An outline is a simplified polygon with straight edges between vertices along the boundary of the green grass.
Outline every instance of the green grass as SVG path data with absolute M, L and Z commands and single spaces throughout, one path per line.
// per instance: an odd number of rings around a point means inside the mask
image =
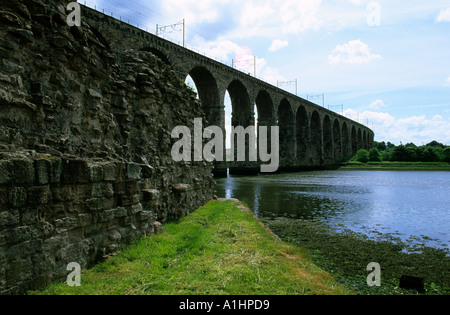
M 450 164 L 445 162 L 372 162 L 364 163 L 356 161 L 350 161 L 343 167 L 340 169 L 347 170 L 396 170 L 419 170 L 442 171 L 450 171 Z
M 243 205 L 234 201 L 213 201 L 177 223 L 165 225 L 163 233 L 156 236 L 142 238 L 126 248 L 114 257 L 81 274 L 81 287 L 69 287 L 66 283 L 53 284 L 42 291 L 29 293 L 43 295 L 294 295 L 307 294 L 340 295 L 353 293 L 340 285 L 326 272 L 314 265 L 307 251 L 277 240 L 249 211 L 243 211 Z

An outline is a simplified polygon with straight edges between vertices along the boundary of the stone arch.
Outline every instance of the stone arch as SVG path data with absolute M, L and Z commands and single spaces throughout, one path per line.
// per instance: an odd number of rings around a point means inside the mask
M 161 61 L 167 65 L 172 66 L 172 64 L 166 54 L 156 48 L 152 47 L 144 47 L 139 50 L 149 52 L 151 53 L 161 60 Z
M 219 95 L 218 85 L 216 80 L 210 71 L 204 67 L 200 66 L 197 66 L 190 71 L 188 75 L 192 78 L 196 86 L 198 94 L 200 100 L 208 122 L 210 125 L 219 126 L 224 126 L 224 114 Z
M 333 141 L 332 126 L 330 117 L 327 114 L 324 118 L 323 123 L 323 155 L 324 163 L 328 165 L 333 163 Z
M 240 80 L 233 80 L 228 86 L 227 90 L 231 100 L 232 114 L 232 127 L 239 127 L 246 129 L 251 126 L 255 126 L 254 109 L 252 104 L 246 87 Z M 251 143 L 251 138 L 249 134 L 246 134 L 245 139 L 245 145 L 239 145 L 239 140 L 236 134 L 232 134 L 231 142 L 234 144 L 232 148 L 233 156 L 231 157 L 230 168 L 230 174 L 253 174 L 258 172 L 257 161 L 252 161 L 250 158 L 250 150 L 256 150 L 253 146 L 257 143 L 255 137 L 255 143 Z M 245 161 L 238 161 L 238 153 L 245 149 Z
M 287 99 L 283 99 L 280 104 L 278 111 L 278 124 L 279 128 L 280 150 L 280 170 L 286 170 L 290 169 L 294 167 L 295 155 L 295 147 L 294 116 L 292 107 L 290 103 Z
M 310 154 L 310 132 L 309 127 L 310 129 L 308 114 L 304 106 L 300 106 L 297 111 L 296 116 L 296 130 L 297 150 L 296 155 L 297 159 L 297 163 L 301 168 L 305 167 L 310 166 L 311 162 L 309 158 Z
M 274 123 L 273 111 L 273 107 L 274 108 L 272 99 L 270 95 L 267 91 L 263 90 L 261 90 L 258 94 L 255 101 L 258 113 L 258 121 L 262 123 Z M 266 124 L 267 127 L 270 124 Z
M 202 107 L 208 126 L 217 126 L 221 128 L 223 133 L 223 148 L 226 148 L 225 129 L 225 112 L 223 104 L 220 99 L 218 86 L 215 78 L 211 72 L 207 68 L 200 66 L 196 66 L 189 72 L 188 76 L 190 76 L 194 82 L 197 90 L 198 96 L 202 104 Z M 226 159 L 226 151 L 223 149 L 223 154 L 222 161 L 214 161 L 214 174 L 217 176 L 225 176 L 227 172 Z
M 311 141 L 310 140 L 311 146 L 311 150 L 310 148 L 312 163 L 315 166 L 319 166 L 323 165 L 323 134 L 321 122 L 320 117 L 316 110 L 312 113 L 310 125 Z
M 245 127 L 245 126 L 249 125 L 249 122 L 253 123 L 252 119 L 247 116 L 251 115 L 253 119 L 253 110 L 249 95 L 247 89 L 241 81 L 237 80 L 233 80 L 228 86 L 227 90 L 228 90 L 231 100 L 232 106 L 233 122 L 233 126 L 241 125 Z

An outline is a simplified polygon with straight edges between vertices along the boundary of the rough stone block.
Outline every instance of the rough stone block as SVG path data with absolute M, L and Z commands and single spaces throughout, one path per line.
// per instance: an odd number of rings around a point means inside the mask
M 79 214 L 78 216 L 78 220 L 81 227 L 85 227 L 91 225 L 93 220 L 92 215 L 88 214 Z
M 39 219 L 38 211 L 36 211 L 36 209 L 27 210 L 29 209 L 21 209 L 21 224 L 24 225 L 28 225 L 32 226 L 38 224 L 40 224 Z
M 140 221 L 148 222 L 152 220 L 154 216 L 154 213 L 151 211 L 141 211 L 137 216 L 137 220 Z
M 25 226 L 18 226 L 20 227 L 16 227 L 9 229 L 0 231 L 0 246 L 3 246 L 7 244 L 10 246 L 18 244 L 23 243 L 32 239 L 32 231 L 31 227 Z
M 3 69 L 11 73 L 22 73 L 24 68 L 17 64 L 12 61 L 5 59 L 3 59 L 2 66 L 3 64 Z
M 141 179 L 141 174 L 142 170 L 140 165 L 135 163 L 129 163 L 127 166 L 127 177 L 128 179 L 137 180 Z
M 81 184 L 88 183 L 91 177 L 89 165 L 88 165 L 87 161 L 81 160 L 63 160 L 63 168 L 62 179 L 63 183 L 70 184 L 77 184 L 77 183 Z
M 139 212 L 143 211 L 143 208 L 141 204 L 137 204 L 132 206 L 131 207 L 130 214 L 133 215 L 139 213 Z
M 94 197 L 107 197 L 109 198 L 114 196 L 114 191 L 113 186 L 111 183 L 101 182 L 100 183 L 96 183 L 92 184 L 91 192 L 91 196 Z
M 11 177 L 10 172 L 11 166 L 10 161 L 6 160 L 0 160 L 0 184 L 9 184 L 11 181 Z
M 185 193 L 192 190 L 192 186 L 188 184 L 177 184 L 173 186 L 173 191 L 179 193 Z
M 8 199 L 9 197 L 9 203 L 11 207 L 15 207 L 15 208 L 24 206 L 27 202 L 27 191 L 25 188 L 21 187 L 11 187 L 9 190 Z
M 5 228 L 3 227 L 10 226 L 16 226 L 20 224 L 20 218 L 19 211 L 17 210 L 13 210 L 9 211 L 1 211 L 0 214 L 0 227 Z
M 76 228 L 78 226 L 78 222 L 77 218 L 73 217 L 65 217 L 67 218 L 59 219 L 55 220 L 54 223 L 56 230 L 56 231 L 58 234 L 66 232 L 69 230 Z
M 119 206 L 128 206 L 132 205 L 136 203 L 136 195 L 139 201 L 138 184 L 136 180 L 126 180 L 128 181 L 124 181 L 116 182 L 114 184 L 114 192 L 117 197 L 117 201 Z
M 104 177 L 104 169 L 102 165 L 100 164 L 90 164 L 88 165 L 89 171 L 89 180 L 91 183 L 95 183 L 103 181 Z
M 49 173 L 51 165 L 49 160 L 47 159 L 38 159 L 40 160 L 36 160 L 35 164 L 36 176 L 36 183 L 39 185 L 44 185 L 49 184 L 50 180 L 50 178 Z
M 142 190 L 143 196 L 143 201 L 145 202 L 158 201 L 160 198 L 160 191 L 156 189 L 145 189 L 147 190 Z
M 108 232 L 108 236 L 109 240 L 115 242 L 115 243 L 119 243 L 121 241 L 122 237 L 121 233 L 119 231 L 115 230 Z
M 94 211 L 94 212 L 112 208 L 114 205 L 114 198 L 94 198 L 86 200 L 86 206 L 90 211 Z
M 115 210 L 107 210 L 100 213 L 99 214 L 99 222 L 103 223 L 106 222 L 112 221 L 115 217 Z
M 0 187 L 0 209 L 6 209 L 9 204 L 9 189 L 6 187 Z
M 116 181 L 118 176 L 118 170 L 116 164 L 112 162 L 108 163 L 106 163 L 103 165 L 104 175 L 104 180 L 107 181 Z
M 32 161 L 27 159 L 14 159 L 16 160 L 11 160 L 11 166 L 10 173 L 12 176 L 12 181 L 13 183 L 22 184 L 34 184 L 35 174 L 34 166 Z
M 123 207 L 118 207 L 120 208 L 114 209 L 114 217 L 117 218 L 122 218 L 127 216 L 128 214 L 128 213 L 127 209 Z
M 148 178 L 152 178 L 154 172 L 154 168 L 152 166 L 148 165 L 141 165 L 142 174 L 142 178 L 146 179 Z
M 45 240 L 43 243 L 42 248 L 44 252 L 49 253 L 50 253 L 55 256 L 58 250 L 67 246 L 69 242 L 68 235 L 67 233 L 62 233 L 60 234 Z
M 51 184 L 60 183 L 63 170 L 63 163 L 61 159 L 57 158 L 53 158 L 49 160 L 50 164 L 49 175 L 49 183 Z
M 32 187 L 28 189 L 28 203 L 33 206 L 37 206 L 47 204 L 51 198 L 51 192 L 49 186 L 35 186 L 37 187 Z

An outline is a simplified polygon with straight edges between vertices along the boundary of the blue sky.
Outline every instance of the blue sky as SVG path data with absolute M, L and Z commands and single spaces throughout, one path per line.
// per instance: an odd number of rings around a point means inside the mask
M 396 144 L 413 142 L 419 145 L 436 140 L 450 145 L 450 0 L 427 1 L 383 0 L 374 1 L 356 0 L 254 0 L 247 1 L 229 0 L 167 0 L 163 1 L 143 0 L 87 0 L 85 4 L 118 16 L 154 33 L 157 25 L 171 25 L 186 19 L 186 43 L 188 47 L 229 64 L 234 60 L 247 60 L 256 56 L 256 76 L 270 83 L 298 81 L 298 95 L 305 98 L 309 95 L 325 95 L 325 105 L 341 113 L 341 103 L 346 116 L 359 121 L 374 129 L 377 141 L 390 141 Z M 176 29 L 171 33 L 164 33 L 165 37 L 176 42 L 182 42 L 182 32 Z M 237 63 L 242 71 L 253 73 L 253 63 Z M 295 88 L 292 84 L 283 87 L 294 94 Z

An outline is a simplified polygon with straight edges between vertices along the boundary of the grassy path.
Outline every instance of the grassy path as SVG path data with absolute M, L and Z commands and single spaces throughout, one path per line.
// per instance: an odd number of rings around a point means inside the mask
M 349 290 L 342 287 L 326 272 L 314 265 L 307 251 L 277 240 L 241 203 L 233 200 L 213 201 L 177 223 L 165 225 L 163 233 L 155 236 L 142 238 L 126 248 L 116 256 L 88 270 L 82 272 L 80 287 L 70 287 L 64 283 L 52 285 L 43 291 L 30 294 L 57 295 L 296 295 L 311 294 L 334 295 L 353 294 Z

